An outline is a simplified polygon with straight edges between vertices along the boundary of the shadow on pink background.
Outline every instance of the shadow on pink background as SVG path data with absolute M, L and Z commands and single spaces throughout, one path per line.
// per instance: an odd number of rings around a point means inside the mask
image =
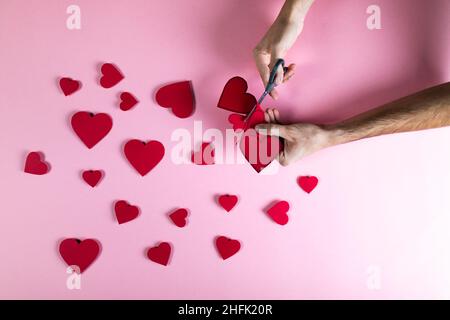
M 248 79 L 251 92 L 258 96 L 263 88 L 253 63 L 251 51 L 276 16 L 283 2 L 266 0 L 192 1 L 76 1 L 82 12 L 82 30 L 69 31 L 66 27 L 66 8 L 74 1 L 0 0 L 0 107 L 1 149 L 0 298 L 60 298 L 64 299 L 119 298 L 226 298 L 242 299 L 361 298 L 450 298 L 450 170 L 449 128 L 370 139 L 322 151 L 272 175 L 257 175 L 249 165 L 177 166 L 170 162 L 171 132 L 181 127 L 193 130 L 193 120 L 202 120 L 204 128 L 228 128 L 227 113 L 214 107 L 228 78 L 238 74 Z M 449 80 L 449 2 L 436 0 L 316 1 L 308 15 L 303 33 L 286 59 L 298 63 L 298 72 L 290 83 L 280 88 L 282 97 L 277 103 L 268 99 L 266 105 L 280 108 L 284 121 L 335 122 L 402 96 Z M 102 253 L 96 262 L 82 275 L 82 290 L 66 289 L 67 269 L 56 248 L 64 237 L 95 238 L 102 242 Z M 179 119 L 153 101 L 154 90 L 163 83 L 192 79 L 197 101 L 196 113 L 191 118 Z M 162 162 L 144 178 L 138 176 L 122 156 L 122 143 L 131 138 L 160 140 L 168 152 Z M 71 131 L 69 117 L 78 110 L 109 113 L 115 121 L 110 135 L 89 151 Z M 98 86 L 98 65 L 103 62 L 115 62 L 127 78 L 111 90 Z M 53 170 L 43 177 L 22 173 L 26 153 L 43 150 Z M 110 207 L 119 198 L 140 206 L 142 215 L 135 221 L 118 226 Z M 144 249 L 166 240 L 175 246 L 169 267 L 154 264 L 144 257 Z M 290 201 L 290 221 L 285 227 L 274 224 L 262 210 L 275 199 Z M 212 242 L 218 234 L 241 240 L 242 250 L 224 262 L 218 255 Z M 82 91 L 65 98 L 55 83 L 60 75 L 82 80 Z M 97 189 L 90 189 L 79 177 L 80 170 L 101 168 L 107 174 Z M 190 208 L 189 225 L 183 229 L 176 228 L 167 217 L 167 212 L 176 207 Z M 366 29 L 366 8 L 373 3 L 381 6 L 382 30 Z M 141 102 L 133 111 L 124 112 L 118 109 L 117 96 L 121 90 L 131 91 Z M 215 194 L 236 193 L 241 199 L 234 210 L 226 214 L 214 201 Z M 313 174 L 320 178 L 319 186 L 308 196 L 296 184 L 297 175 Z M 380 289 L 371 290 L 372 271 L 378 270 Z

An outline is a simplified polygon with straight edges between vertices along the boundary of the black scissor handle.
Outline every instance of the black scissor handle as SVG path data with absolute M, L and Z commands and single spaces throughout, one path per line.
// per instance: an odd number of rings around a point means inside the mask
M 283 67 L 283 73 L 286 73 L 288 69 L 289 68 L 285 67 L 285 61 L 281 58 L 276 61 L 276 62 L 270 73 L 269 80 L 265 90 L 268 93 L 270 93 L 275 86 L 275 81 L 277 73 L 278 68 L 281 66 Z

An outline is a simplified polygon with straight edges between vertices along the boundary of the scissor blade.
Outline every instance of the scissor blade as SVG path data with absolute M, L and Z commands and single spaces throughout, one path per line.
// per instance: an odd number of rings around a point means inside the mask
M 244 122 L 246 122 L 251 116 L 255 111 L 258 105 L 261 105 L 262 102 L 267 95 L 269 93 L 265 91 L 261 96 L 255 105 L 247 115 L 244 119 Z

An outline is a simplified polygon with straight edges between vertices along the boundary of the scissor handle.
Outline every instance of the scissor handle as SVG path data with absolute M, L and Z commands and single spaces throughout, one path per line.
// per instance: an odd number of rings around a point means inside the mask
M 281 58 L 276 61 L 276 62 L 270 73 L 269 80 L 265 90 L 268 93 L 270 93 L 275 86 L 275 80 L 277 73 L 278 68 L 281 66 L 283 67 L 283 73 L 286 73 L 288 68 L 286 67 L 285 66 L 285 61 Z

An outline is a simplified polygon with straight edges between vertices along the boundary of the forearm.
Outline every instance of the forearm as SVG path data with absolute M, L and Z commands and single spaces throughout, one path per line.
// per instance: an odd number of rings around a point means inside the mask
M 334 125 L 324 126 L 325 130 L 329 133 L 329 137 L 330 145 L 340 144 L 365 138 L 394 133 L 420 130 L 448 126 L 450 125 L 450 82 L 430 88 L 392 102 L 375 109 Z
M 295 23 L 299 25 L 303 25 L 304 20 L 311 5 L 313 4 L 314 0 L 286 0 L 276 20 L 280 20 L 286 23 Z

